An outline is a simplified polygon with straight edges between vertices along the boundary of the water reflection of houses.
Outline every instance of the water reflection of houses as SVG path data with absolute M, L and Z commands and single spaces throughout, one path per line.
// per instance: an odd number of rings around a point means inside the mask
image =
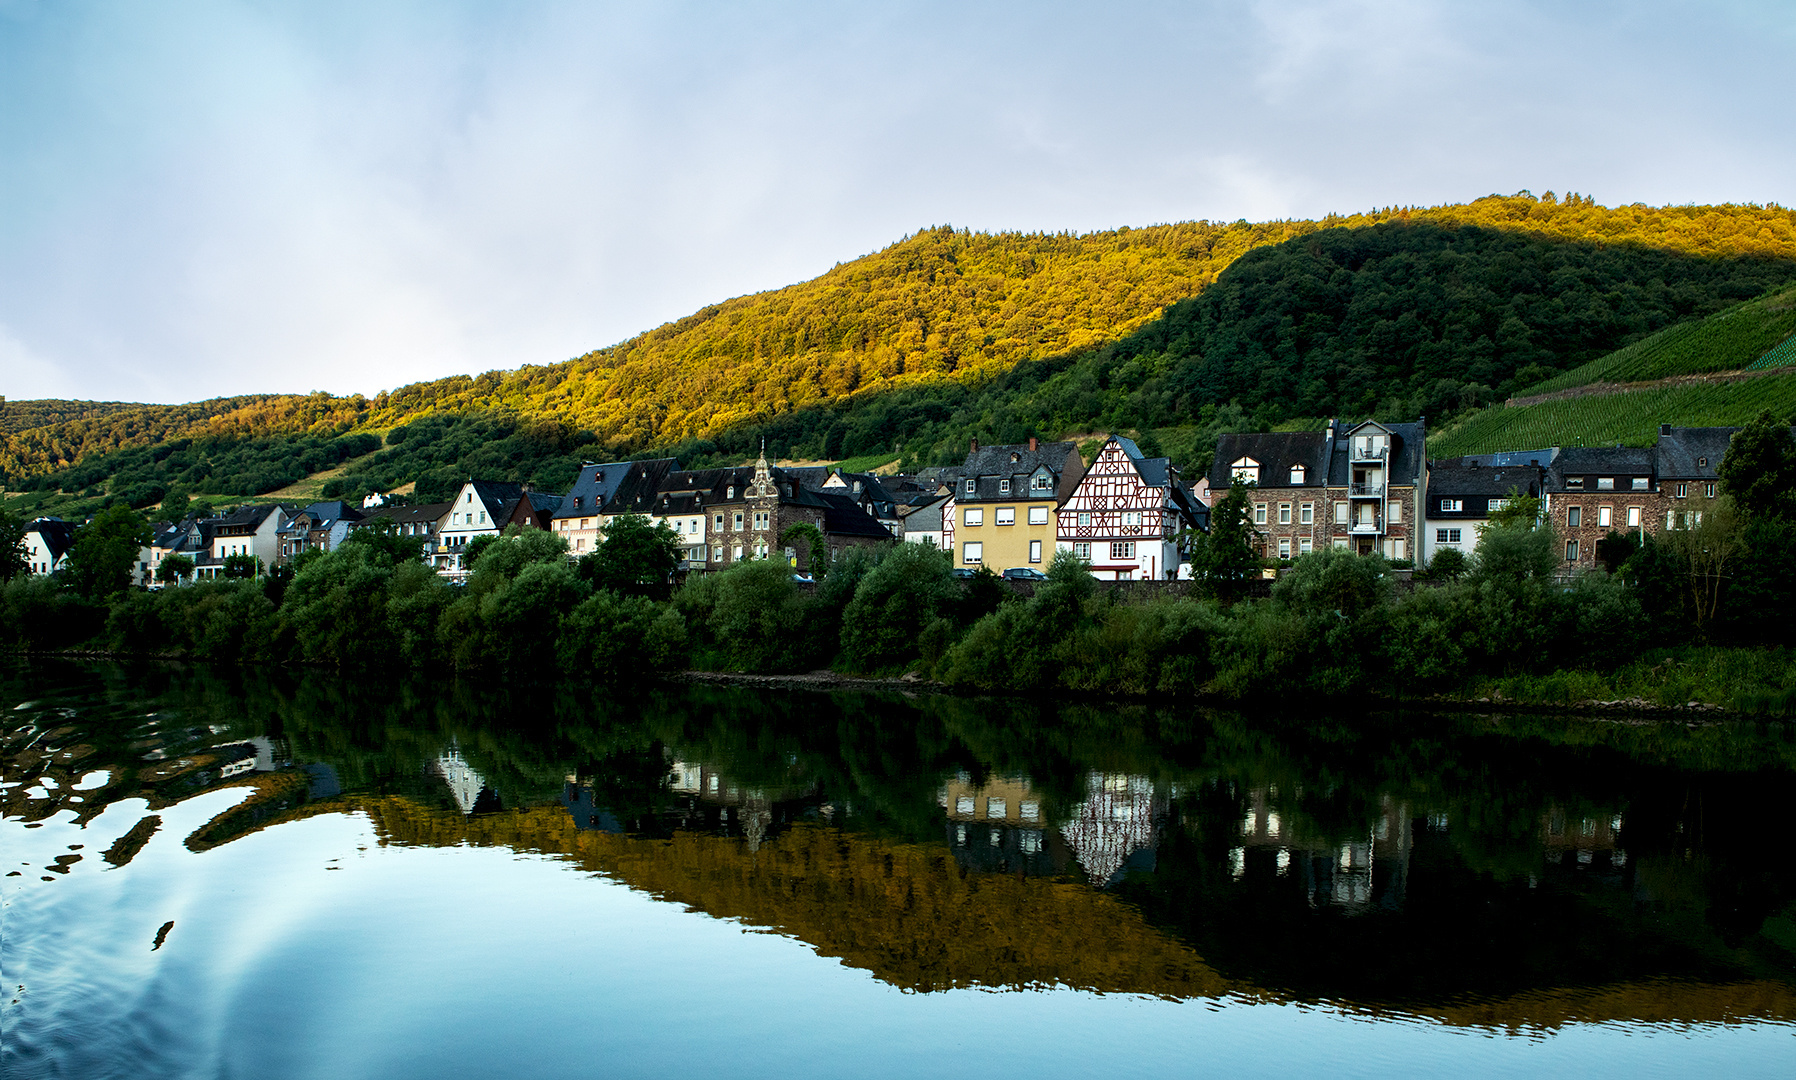
M 1590 872 L 1620 871 L 1627 863 L 1627 854 L 1619 843 L 1622 821 L 1620 813 L 1605 813 L 1593 810 L 1573 813 L 1555 806 L 1541 817 L 1541 834 L 1548 867 Z
M 743 785 L 709 764 L 674 759 L 669 762 L 668 791 L 675 797 L 661 824 L 672 829 L 742 837 L 751 851 L 794 821 L 818 814 L 828 817 L 830 808 L 816 806 L 815 784 L 796 778 L 784 785 Z M 578 828 L 614 832 L 629 831 L 612 809 L 600 804 L 594 791 L 576 775 L 568 776 L 562 800 Z
M 1354 912 L 1378 907 L 1395 910 L 1404 902 L 1413 844 L 1413 825 L 1408 806 L 1386 795 L 1381 798 L 1379 813 L 1363 835 L 1324 836 L 1312 827 L 1306 827 L 1279 810 L 1277 788 L 1271 785 L 1248 791 L 1240 844 L 1230 851 L 1231 871 L 1236 878 L 1265 875 L 1296 876 L 1312 905 L 1333 904 Z
M 948 839 L 960 864 L 970 869 L 1031 874 L 1065 873 L 1075 861 L 1091 883 L 1106 886 L 1128 871 L 1154 869 L 1158 822 L 1167 808 L 1171 793 L 1146 777 L 1094 772 L 1087 777 L 1087 795 L 1057 827 L 1045 821 L 1042 796 L 1022 776 L 992 777 L 977 785 L 964 772 L 946 781 L 938 797 L 945 814 Z
M 427 771 L 445 781 L 457 806 L 466 815 L 495 812 L 504 809 L 499 795 L 488 786 L 484 777 L 463 759 L 458 746 L 452 744 L 433 762 L 427 766 Z

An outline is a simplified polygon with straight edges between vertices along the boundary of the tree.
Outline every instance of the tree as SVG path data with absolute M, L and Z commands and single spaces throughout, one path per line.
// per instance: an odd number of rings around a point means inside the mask
M 1456 581 L 1465 574 L 1468 568 L 1466 557 L 1460 549 L 1453 547 L 1448 547 L 1437 551 L 1430 561 L 1424 575 L 1433 580 Z
M 1190 533 L 1192 546 L 1190 561 L 1192 578 L 1202 583 L 1207 591 L 1219 597 L 1238 596 L 1262 567 L 1262 561 L 1254 550 L 1251 512 L 1248 501 L 1250 484 L 1234 483 L 1211 510 L 1209 533 Z
M 681 542 L 678 535 L 664 523 L 651 524 L 649 519 L 640 515 L 623 515 L 613 519 L 606 527 L 604 539 L 597 549 L 579 560 L 579 575 L 594 588 L 623 594 L 665 599 L 680 561 Z
M 842 616 L 841 645 L 848 660 L 866 671 L 910 660 L 918 654 L 919 642 L 925 630 L 952 607 L 960 594 L 947 553 L 926 544 L 905 543 L 894 546 L 860 581 Z
M 1766 517 L 1777 520 L 1796 521 L 1796 438 L 1789 425 L 1774 420 L 1770 412 L 1765 411 L 1749 424 L 1734 434 L 1718 469 L 1722 492 L 1732 496 L 1738 512 L 1749 518 Z
M 263 565 L 259 557 L 246 553 L 228 555 L 222 562 L 222 576 L 231 579 L 247 579 L 257 577 L 262 573 Z
M 787 527 L 779 536 L 779 543 L 783 546 L 793 546 L 797 540 L 803 540 L 808 546 L 810 556 L 806 570 L 816 576 L 821 576 L 829 571 L 830 553 L 826 538 L 816 526 L 806 522 L 799 522 Z
M 183 554 L 172 554 L 165 557 L 158 566 L 155 575 L 156 580 L 164 584 L 183 582 L 193 574 L 195 565 L 192 559 Z
M 374 547 L 390 562 L 395 565 L 405 562 L 423 560 L 423 542 L 417 536 L 407 536 L 401 533 L 397 524 L 390 520 L 381 519 L 374 522 L 352 527 L 344 543 L 364 544 Z
M 185 519 L 192 505 L 189 496 L 179 488 L 169 490 L 163 497 L 159 512 L 160 519 L 169 522 L 179 522 Z
M 105 599 L 125 590 L 130 584 L 141 549 L 153 539 L 149 527 L 140 514 L 121 504 L 116 504 L 103 510 L 90 521 L 76 530 L 68 558 L 67 573 L 70 583 L 80 595 L 97 600 Z
M 1541 500 L 1512 489 L 1499 510 L 1492 512 L 1474 551 L 1474 577 L 1479 580 L 1523 581 L 1548 579 L 1558 570 L 1560 559 L 1555 547 L 1556 534 L 1540 512 Z
M 25 539 L 26 527 L 23 519 L 9 511 L 0 510 L 0 582 L 6 582 L 27 572 L 29 568 Z
M 1726 494 L 1713 499 L 1692 499 L 1692 509 L 1681 511 L 1680 527 L 1666 530 L 1659 538 L 1672 554 L 1685 579 L 1694 623 L 1699 634 L 1705 634 L 1720 609 L 1727 581 L 1735 558 L 1744 548 L 1743 521 L 1735 501 Z

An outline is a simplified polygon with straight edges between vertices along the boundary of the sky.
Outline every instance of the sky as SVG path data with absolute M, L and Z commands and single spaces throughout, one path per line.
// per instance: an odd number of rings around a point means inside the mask
M 148 3 L 0 0 L 0 395 L 167 402 L 258 392 L 372 393 L 422 379 L 568 360 L 726 298 L 803 281 L 933 224 L 993 230 L 1085 231 L 1186 220 L 1257 220 L 1464 201 L 1491 193 L 1580 191 L 1604 203 L 1796 202 L 1796 2 L 1368 0 L 1142 3 L 691 3 L 177 0 Z

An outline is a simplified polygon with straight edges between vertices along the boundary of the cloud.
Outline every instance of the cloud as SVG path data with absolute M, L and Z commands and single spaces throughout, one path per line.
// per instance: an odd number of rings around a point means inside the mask
M 1398 202 L 1434 203 L 1523 188 L 1589 191 L 1608 202 L 1796 198 L 1796 147 L 1770 136 L 1767 108 L 1790 97 L 1790 19 L 1765 6 L 1452 4 L 1430 0 L 1298 0 L 1289 3 L 824 5 L 323 3 L 279 7 L 237 0 L 133 8 L 13 3 L 0 9 L 0 319 L 26 361 L 5 364 L 0 392 L 179 400 L 262 390 L 368 392 L 422 378 L 565 359 L 733 295 L 799 281 L 933 223 L 992 229 L 1089 229 L 1195 218 L 1308 216 Z

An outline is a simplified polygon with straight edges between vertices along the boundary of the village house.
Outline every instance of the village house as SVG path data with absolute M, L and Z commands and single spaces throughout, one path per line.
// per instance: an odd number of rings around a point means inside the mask
M 25 526 L 24 543 L 28 572 L 35 575 L 50 575 L 61 571 L 73 541 L 74 525 L 57 517 L 40 517 Z
M 1208 479 L 1213 507 L 1235 482 L 1252 485 L 1248 500 L 1256 547 L 1264 558 L 1288 560 L 1323 547 L 1344 548 L 1363 555 L 1377 552 L 1393 560 L 1408 560 L 1416 554 L 1414 531 L 1422 519 L 1422 498 L 1426 485 L 1424 423 L 1386 424 L 1370 421 L 1351 426 L 1332 419 L 1322 432 L 1232 433 L 1220 437 Z
M 781 541 L 786 530 L 800 523 L 818 528 L 832 554 L 847 546 L 891 541 L 891 533 L 861 509 L 850 495 L 809 487 L 800 479 L 809 476 L 820 483 L 826 478 L 811 470 L 788 470 L 771 466 L 764 454 L 751 466 L 672 472 L 663 481 L 661 494 L 669 496 L 672 521 L 689 522 L 692 510 L 703 508 L 699 533 L 685 532 L 681 535 L 702 537 L 706 557 L 702 563 L 688 558 L 689 569 L 717 570 L 742 560 L 781 557 L 801 573 L 811 569 L 811 546 L 801 541 Z M 687 545 L 688 554 L 700 544 Z
M 459 581 L 471 571 L 463 556 L 468 544 L 479 535 L 499 535 L 517 516 L 520 501 L 528 495 L 528 486 L 518 482 L 470 480 L 463 485 L 451 502 L 447 522 L 437 529 L 437 542 L 432 551 L 432 564 L 439 574 Z M 534 507 L 525 512 L 534 521 Z
M 670 458 L 631 462 L 583 463 L 573 486 L 552 515 L 548 527 L 567 542 L 570 553 L 577 557 L 594 551 L 602 541 L 605 526 L 613 518 L 622 514 L 650 515 L 654 510 L 667 476 L 679 468 L 678 462 Z
M 1041 443 L 1034 436 L 1026 443 L 981 448 L 976 438 L 955 482 L 953 536 L 956 569 L 978 569 L 981 565 L 999 573 L 1016 567 L 1043 571 L 1056 543 L 1055 512 L 1077 486 L 1085 470 L 1074 442 Z
M 213 529 L 216 519 L 191 515 L 179 523 L 159 523 L 154 527 L 151 543 L 140 555 L 141 574 L 144 585 L 153 581 L 164 560 L 173 555 L 182 555 L 196 565 L 211 552 Z
M 1657 481 L 1664 497 L 1662 524 L 1668 529 L 1689 527 L 1700 520 L 1701 504 L 1719 495 L 1718 469 L 1734 433 L 1740 429 L 1733 427 L 1678 427 L 1664 423 L 1660 428 L 1656 444 L 1653 450 Z
M 1422 563 L 1430 564 L 1440 551 L 1452 549 L 1470 558 L 1491 513 L 1500 508 L 1512 492 L 1536 498 L 1542 497 L 1545 469 L 1559 453 L 1554 449 L 1463 456 L 1429 463 L 1422 534 Z
M 1657 532 L 1662 499 L 1655 481 L 1655 451 L 1650 448 L 1617 447 L 1572 447 L 1561 450 L 1545 473 L 1543 513 L 1560 537 L 1565 572 L 1597 568 L 1597 543 L 1611 532 Z
M 293 514 L 278 532 L 278 561 L 284 565 L 306 550 L 333 551 L 347 538 L 351 526 L 362 518 L 362 513 L 341 500 L 316 502 Z
M 258 573 L 275 564 L 280 553 L 280 532 L 288 520 L 285 508 L 277 504 L 255 504 L 242 506 L 231 512 L 213 519 L 210 550 L 196 561 L 196 577 L 209 579 L 222 576 L 226 560 L 234 556 L 251 556 L 258 560 Z
M 1190 495 L 1167 457 L 1145 458 L 1134 441 L 1117 435 L 1107 439 L 1057 514 L 1057 548 L 1090 563 L 1092 575 L 1105 580 L 1169 580 L 1176 577 L 1181 560 L 1179 533 L 1197 528 L 1200 519 Z
M 386 503 L 365 513 L 361 520 L 352 523 L 351 529 L 376 527 L 389 522 L 400 536 L 416 538 L 425 557 L 428 558 L 436 537 L 454 504 L 449 502 L 415 505 L 397 505 Z
M 925 544 L 943 550 L 952 550 L 952 540 L 949 532 L 953 511 L 954 499 L 952 493 L 936 495 L 918 503 L 900 508 L 902 537 L 905 542 Z

